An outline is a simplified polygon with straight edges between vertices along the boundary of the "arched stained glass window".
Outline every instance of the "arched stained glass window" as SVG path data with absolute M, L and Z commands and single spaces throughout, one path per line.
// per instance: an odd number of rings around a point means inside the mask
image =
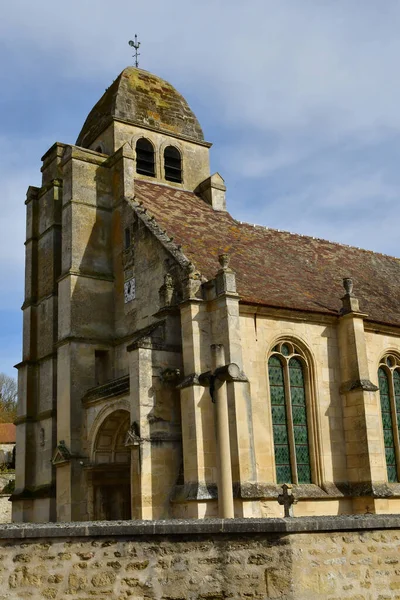
M 165 179 L 172 182 L 181 183 L 182 181 L 182 162 L 181 155 L 178 149 L 173 146 L 167 146 L 164 151 L 164 159 Z
M 391 482 L 399 482 L 399 477 L 400 450 L 399 439 L 400 417 L 400 361 L 395 355 L 386 355 L 382 360 L 378 370 L 379 389 L 385 453 L 388 481 Z
M 307 417 L 305 373 L 307 366 L 305 359 L 294 345 L 288 342 L 276 345 L 268 362 L 270 389 L 276 475 L 277 483 L 311 483 L 311 471 Z
M 145 138 L 140 138 L 136 144 L 136 169 L 137 173 L 153 177 L 155 176 L 155 155 L 153 146 L 150 141 Z
M 271 401 L 275 458 L 277 482 L 292 482 L 290 452 L 287 425 L 287 420 L 285 404 L 285 390 L 283 364 L 278 356 L 274 355 L 269 358 L 269 374 Z

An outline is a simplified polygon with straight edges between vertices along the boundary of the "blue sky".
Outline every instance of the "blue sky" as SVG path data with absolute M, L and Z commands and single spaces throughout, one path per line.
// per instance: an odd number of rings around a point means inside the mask
M 118 0 L 111 4 L 103 0 L 69 0 L 68 4 L 46 0 L 15 0 L 2 4 L 0 27 L 0 360 L 0 372 L 14 374 L 13 365 L 20 360 L 24 259 L 25 195 L 28 185 L 40 185 L 40 158 L 55 141 L 73 143 L 91 107 L 124 67 L 133 62 L 128 42 L 137 32 L 142 43 L 140 66 L 169 80 L 186 98 L 204 128 L 206 139 L 212 142 L 212 168 L 226 178 L 229 211 L 238 219 L 285 230 L 302 233 L 399 256 L 398 209 L 400 186 L 400 87 L 398 71 L 400 52 L 400 3 L 396 0 L 249 0 L 182 0 L 142 2 Z

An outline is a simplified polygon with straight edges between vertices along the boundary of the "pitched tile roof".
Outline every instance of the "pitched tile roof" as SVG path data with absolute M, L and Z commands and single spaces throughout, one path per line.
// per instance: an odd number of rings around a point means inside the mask
M 0 423 L 0 444 L 11 443 L 15 443 L 16 441 L 16 426 L 12 423 Z
M 144 181 L 135 181 L 135 196 L 167 233 L 174 238 L 174 243 L 181 245 L 184 253 L 207 279 L 213 278 L 220 267 L 217 256 L 225 251 L 231 255 L 230 267 L 236 272 L 238 291 L 243 302 L 269 306 L 331 314 L 337 314 L 341 306 L 340 298 L 345 294 L 341 283 L 344 277 L 352 277 L 354 281 L 354 292 L 360 301 L 360 309 L 368 315 L 368 320 L 389 324 L 400 325 L 400 259 L 323 240 L 239 222 L 232 218 L 229 213 L 216 211 L 195 194 Z

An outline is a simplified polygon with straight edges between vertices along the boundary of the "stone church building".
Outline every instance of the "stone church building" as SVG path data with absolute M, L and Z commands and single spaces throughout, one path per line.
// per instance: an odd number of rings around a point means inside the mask
M 90 112 L 74 146 L 56 142 L 42 158 L 42 186 L 27 189 L 26 271 L 22 359 L 19 369 L 19 402 L 17 422 L 16 488 L 12 498 L 14 521 L 74 521 L 100 519 L 142 519 L 281 516 L 283 510 L 277 500 L 284 483 L 292 484 L 296 516 L 400 512 L 400 261 L 395 258 L 317 239 L 238 222 L 227 212 L 224 179 L 209 170 L 210 143 L 205 141 L 200 124 L 182 96 L 166 81 L 141 69 L 129 67 L 122 72 Z

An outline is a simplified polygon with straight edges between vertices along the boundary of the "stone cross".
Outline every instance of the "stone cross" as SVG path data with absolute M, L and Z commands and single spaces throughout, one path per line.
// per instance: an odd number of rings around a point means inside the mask
M 136 69 L 139 65 L 138 58 L 140 55 L 140 53 L 138 53 L 138 49 L 139 49 L 141 43 L 137 41 L 137 34 L 135 34 L 134 41 L 132 40 L 129 41 L 129 45 L 135 49 L 135 55 L 132 56 L 135 58 L 135 63 Z
M 278 503 L 284 506 L 284 517 L 294 517 L 293 510 L 293 504 L 297 503 L 292 493 L 292 486 L 287 484 L 283 484 L 282 487 L 283 493 L 278 496 Z

